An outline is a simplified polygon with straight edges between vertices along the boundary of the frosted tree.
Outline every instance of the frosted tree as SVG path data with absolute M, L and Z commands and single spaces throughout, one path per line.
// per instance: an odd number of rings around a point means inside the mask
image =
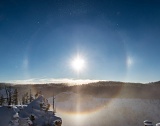
M 34 99 L 30 88 L 30 91 L 29 102 L 32 102 Z
M 16 105 L 18 104 L 18 93 L 17 89 L 15 89 L 13 94 L 12 97 L 12 103 Z
M 29 98 L 28 91 L 25 95 L 25 103 L 27 104 L 29 100 Z
M 7 99 L 6 97 L 8 105 L 11 105 L 12 99 L 12 93 L 11 86 L 7 87 L 6 85 L 5 88 Z
M 0 97 L 0 105 L 2 106 L 4 103 L 4 98 L 2 94 Z
M 23 105 L 26 104 L 25 101 L 25 95 L 23 95 L 22 98 L 22 103 Z

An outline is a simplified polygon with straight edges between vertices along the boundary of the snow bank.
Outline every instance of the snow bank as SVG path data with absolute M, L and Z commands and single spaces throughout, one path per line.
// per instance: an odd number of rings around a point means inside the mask
M 13 106 L 7 107 L 9 106 L 4 106 L 0 107 L 0 126 L 29 126 L 34 125 L 38 126 L 49 125 L 57 124 L 57 122 L 62 123 L 62 119 L 59 117 L 55 116 L 55 114 L 51 111 L 46 111 L 46 109 L 44 108 L 48 107 L 49 104 L 47 99 L 45 99 L 41 94 L 39 97 L 26 106 Z

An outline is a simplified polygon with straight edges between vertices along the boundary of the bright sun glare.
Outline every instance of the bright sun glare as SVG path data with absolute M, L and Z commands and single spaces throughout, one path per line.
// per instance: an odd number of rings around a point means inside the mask
M 74 69 L 75 70 L 78 72 L 82 71 L 85 65 L 85 63 L 84 59 L 78 56 L 74 59 L 73 58 L 72 65 L 72 66 Z

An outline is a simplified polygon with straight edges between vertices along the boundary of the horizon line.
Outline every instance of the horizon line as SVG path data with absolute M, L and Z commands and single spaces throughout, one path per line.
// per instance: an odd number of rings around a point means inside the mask
M 145 84 L 154 83 L 152 82 L 133 82 L 125 81 L 109 80 L 100 80 L 84 79 L 77 79 L 69 78 L 71 79 L 67 78 L 61 78 L 57 79 L 53 78 L 32 78 L 30 79 L 12 80 L 0 82 L 0 83 L 4 83 L 17 84 L 23 84 L 21 85 L 26 84 L 48 84 L 52 83 L 59 84 L 63 84 L 61 83 L 74 85 L 81 84 L 87 84 L 97 82 L 103 81 L 106 82 L 117 82 L 132 83 L 136 83 L 134 84 L 138 83 Z M 155 81 L 153 82 L 157 82 L 159 81 Z

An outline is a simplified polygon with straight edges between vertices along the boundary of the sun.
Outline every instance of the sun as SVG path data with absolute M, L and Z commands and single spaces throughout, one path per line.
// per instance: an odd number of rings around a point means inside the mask
M 77 57 L 73 59 L 72 64 L 73 69 L 77 71 L 78 72 L 82 71 L 84 69 L 85 63 L 84 59 L 82 57 L 78 56 Z

